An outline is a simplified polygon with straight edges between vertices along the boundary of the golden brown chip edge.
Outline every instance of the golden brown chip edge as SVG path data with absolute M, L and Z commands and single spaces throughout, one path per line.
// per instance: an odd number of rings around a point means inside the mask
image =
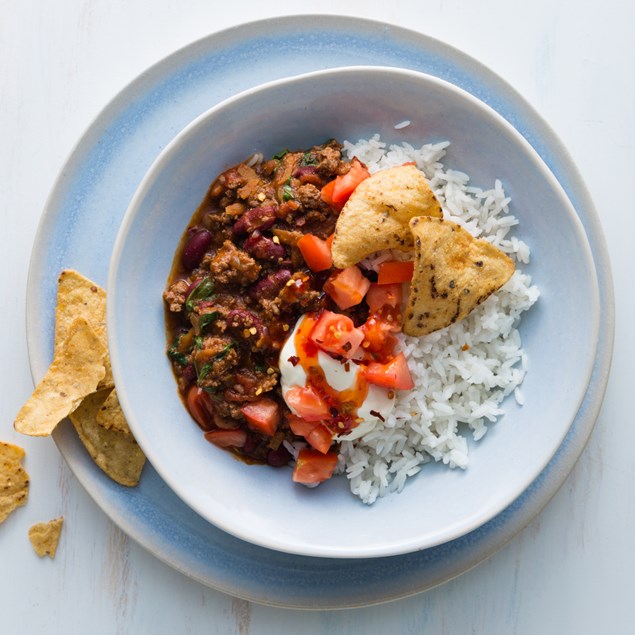
M 411 219 L 410 226 L 414 236 L 415 254 L 415 265 L 405 313 L 403 330 L 406 335 L 423 336 L 462 320 L 488 297 L 502 287 L 514 273 L 515 267 L 513 260 L 488 241 L 473 237 L 469 232 L 453 221 L 424 216 Z M 455 266 L 460 265 L 463 269 L 446 277 L 447 270 L 451 268 L 448 259 L 453 260 Z M 451 251 L 444 253 L 451 237 Z M 463 284 L 462 278 L 469 278 L 468 284 Z
M 333 266 L 341 269 L 354 265 L 373 253 L 387 249 L 410 250 L 413 245 L 412 236 L 408 223 L 409 219 L 414 216 L 427 215 L 438 217 L 442 216 L 441 207 L 424 174 L 413 165 L 401 165 L 376 172 L 368 178 L 360 183 L 343 208 L 337 220 L 332 246 Z

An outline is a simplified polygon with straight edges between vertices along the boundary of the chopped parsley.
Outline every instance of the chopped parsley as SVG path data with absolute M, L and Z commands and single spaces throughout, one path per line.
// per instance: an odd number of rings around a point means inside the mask
M 207 277 L 202 279 L 190 293 L 186 301 L 186 309 L 191 312 L 200 301 L 208 299 L 213 294 L 214 286 L 211 280 Z

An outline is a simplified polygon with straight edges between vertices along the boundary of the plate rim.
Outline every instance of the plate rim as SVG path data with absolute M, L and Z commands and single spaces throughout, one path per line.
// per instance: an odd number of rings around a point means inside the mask
M 297 608 L 343 608 L 353 606 L 364 606 L 416 594 L 438 585 L 480 563 L 501 547 L 537 515 L 555 494 L 580 455 L 589 437 L 600 409 L 606 387 L 612 354 L 614 333 L 614 298 L 607 247 L 594 205 L 577 169 L 568 152 L 547 124 L 520 94 L 495 73 L 476 60 L 448 44 L 427 35 L 385 22 L 347 16 L 319 15 L 283 16 L 239 24 L 203 37 L 162 58 L 122 88 L 112 100 L 101 110 L 75 145 L 61 169 L 47 201 L 37 230 L 29 268 L 27 288 L 27 339 L 30 365 L 34 382 L 42 373 L 42 361 L 37 359 L 32 335 L 34 318 L 28 308 L 33 305 L 38 273 L 35 250 L 52 219 L 48 210 L 52 208 L 75 164 L 79 163 L 82 148 L 91 135 L 96 135 L 100 125 L 110 112 L 114 113 L 127 96 L 150 81 L 157 72 L 220 39 L 242 41 L 249 39 L 251 31 L 272 25 L 288 34 L 291 27 L 302 27 L 306 19 L 314 21 L 312 26 L 323 30 L 361 32 L 367 38 L 371 31 L 390 32 L 400 39 L 415 41 L 420 53 L 431 46 L 444 55 L 450 55 L 470 69 L 468 75 L 477 70 L 499 88 L 504 88 L 534 127 L 539 126 L 545 145 L 557 149 L 558 156 L 566 164 L 569 188 L 576 189 L 578 204 L 571 200 L 579 214 L 579 205 L 593 212 L 588 218 L 581 219 L 586 230 L 589 225 L 595 242 L 594 263 L 599 259 L 603 266 L 596 268 L 600 290 L 604 297 L 602 305 L 604 330 L 599 341 L 592 381 L 579 412 L 584 424 L 554 458 L 568 465 L 563 471 L 561 464 L 556 478 L 551 473 L 544 477 L 552 481 L 547 494 L 543 491 L 539 501 L 530 510 L 524 509 L 513 526 L 507 526 L 497 540 L 456 570 L 438 576 L 437 580 L 393 597 L 377 598 L 367 603 L 344 602 L 341 606 L 302 607 L 293 602 L 244 596 L 239 589 L 215 585 L 183 569 L 176 561 L 152 548 L 127 520 L 122 517 L 71 468 L 88 493 L 118 526 L 145 548 L 171 566 L 209 586 L 255 602 Z M 570 195 L 564 183 L 558 178 L 565 191 Z M 63 447 L 57 446 L 66 459 Z M 279 32 L 273 36 L 281 37 Z

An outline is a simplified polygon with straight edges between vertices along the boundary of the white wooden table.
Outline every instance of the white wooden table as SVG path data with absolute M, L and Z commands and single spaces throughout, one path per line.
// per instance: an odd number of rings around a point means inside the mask
M 207 0 L 63 0 L 0 0 L 0 175 L 2 330 L 0 353 L 2 364 L 0 439 L 17 443 L 27 450 L 26 467 L 32 479 L 29 503 L 0 527 L 0 633 L 40 633 L 176 633 L 263 634 L 276 633 L 369 634 L 379 633 L 577 634 L 633 632 L 632 598 L 635 563 L 635 427 L 626 403 L 632 391 L 627 361 L 635 351 L 632 248 L 635 218 L 626 187 L 632 184 L 635 161 L 635 82 L 633 78 L 635 5 L 619 0 L 535 0 L 529 4 L 495 0 L 414 0 L 379 3 L 348 1 L 214 3 Z M 32 389 L 25 338 L 25 289 L 31 246 L 44 202 L 69 152 L 96 114 L 119 90 L 151 64 L 193 40 L 242 21 L 302 12 L 347 14 L 379 19 L 420 31 L 458 47 L 499 73 L 543 115 L 571 152 L 595 200 L 611 251 L 617 299 L 616 350 L 606 398 L 595 430 L 581 459 L 549 507 L 510 543 L 488 561 L 443 586 L 414 597 L 378 607 L 334 612 L 299 612 L 254 605 L 199 585 L 164 565 L 126 537 L 93 502 L 68 469 L 52 440 L 20 437 L 11 428 L 15 414 Z M 26 540 L 30 524 L 62 514 L 67 518 L 56 560 L 39 560 Z

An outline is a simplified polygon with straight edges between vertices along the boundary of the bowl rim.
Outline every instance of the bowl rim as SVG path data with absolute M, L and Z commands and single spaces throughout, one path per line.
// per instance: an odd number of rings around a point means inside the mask
M 307 72 L 272 80 L 241 91 L 221 101 L 200 114 L 178 132 L 160 152 L 146 171 L 135 192 L 125 213 L 115 241 L 110 262 L 107 286 L 109 301 L 107 307 L 107 324 L 114 324 L 116 309 L 116 277 L 125 243 L 137 212 L 160 171 L 169 160 L 172 152 L 219 111 L 227 109 L 237 102 L 263 91 L 294 82 L 309 81 L 314 78 L 347 73 L 401 75 L 430 82 L 441 86 L 473 104 L 493 119 L 521 144 L 540 168 L 541 176 L 548 180 L 565 204 L 574 223 L 587 264 L 592 272 L 591 283 L 594 301 L 592 306 L 593 344 L 585 371 L 585 381 L 576 394 L 574 414 L 552 449 L 534 469 L 521 490 L 497 500 L 497 504 L 488 506 L 487 511 L 470 517 L 467 521 L 456 524 L 427 541 L 413 540 L 406 543 L 392 543 L 387 547 L 366 549 L 358 548 L 351 552 L 328 546 L 289 546 L 286 542 L 263 538 L 257 531 L 241 530 L 215 515 L 214 511 L 200 505 L 188 490 L 184 491 L 179 485 L 179 479 L 168 470 L 152 451 L 152 447 L 129 402 L 121 376 L 119 352 L 114 328 L 107 328 L 113 374 L 118 391 L 121 406 L 133 432 L 148 459 L 163 480 L 181 500 L 203 518 L 226 532 L 250 543 L 285 553 L 316 557 L 337 558 L 373 558 L 404 554 L 446 543 L 473 531 L 493 518 L 516 500 L 539 475 L 554 456 L 570 428 L 582 403 L 591 378 L 594 361 L 597 353 L 600 311 L 597 272 L 585 230 L 568 195 L 547 164 L 525 137 L 503 116 L 476 96 L 448 81 L 424 72 L 394 66 L 352 65 Z

